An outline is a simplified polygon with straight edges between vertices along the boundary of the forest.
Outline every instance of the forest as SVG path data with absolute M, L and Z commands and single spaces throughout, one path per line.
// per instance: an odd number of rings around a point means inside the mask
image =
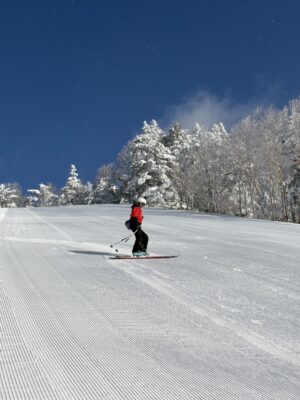
M 51 183 L 42 183 L 36 188 L 27 189 L 24 195 L 18 183 L 0 183 L 0 207 L 48 206 L 90 204 L 128 203 L 138 196 L 145 197 L 149 206 L 192 210 L 209 213 L 219 213 L 257 219 L 262 219 L 300 223 L 300 97 L 281 109 L 269 108 L 260 109 L 235 124 L 227 131 L 222 122 L 207 127 L 197 123 L 193 130 L 185 129 L 178 121 L 166 130 L 162 129 L 156 121 L 144 122 L 141 131 L 121 149 L 117 159 L 110 164 L 99 166 L 94 182 L 83 182 L 74 163 L 70 167 L 69 175 L 64 187 L 58 189 Z

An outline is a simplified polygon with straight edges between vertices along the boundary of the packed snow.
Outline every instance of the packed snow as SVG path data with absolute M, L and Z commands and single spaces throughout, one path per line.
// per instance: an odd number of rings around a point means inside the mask
M 65 207 L 0 209 L 0 250 L 1 356 L 0 398 L 4 400 L 89 399 L 148 399 L 296 400 L 300 395 L 300 226 L 295 224 L 250 220 L 233 217 L 169 210 L 145 208 L 143 226 L 150 238 L 148 250 L 153 254 L 178 255 L 176 259 L 158 260 L 113 260 L 108 257 L 118 253 L 130 254 L 134 238 L 110 248 L 111 244 L 130 234 L 123 225 L 131 210 L 129 205 L 98 205 Z

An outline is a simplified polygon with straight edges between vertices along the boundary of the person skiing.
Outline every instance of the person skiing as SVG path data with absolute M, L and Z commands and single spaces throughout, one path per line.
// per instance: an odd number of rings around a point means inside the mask
M 141 227 L 143 219 L 142 209 L 146 204 L 146 200 L 141 197 L 134 201 L 131 212 L 130 217 L 130 228 L 135 234 L 136 239 L 132 251 L 133 256 L 143 256 L 148 255 L 147 251 L 148 239 L 148 235 L 143 231 Z

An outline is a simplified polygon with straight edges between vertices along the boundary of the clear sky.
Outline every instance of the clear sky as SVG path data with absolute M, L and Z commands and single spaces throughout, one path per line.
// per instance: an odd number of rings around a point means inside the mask
M 300 94 L 300 0 L 294 0 L 204 0 L 0 0 L 0 182 L 19 182 L 24 190 L 42 183 L 52 182 L 60 187 L 65 183 L 70 163 L 77 165 L 81 179 L 93 181 L 98 167 L 115 160 L 122 147 L 139 132 L 144 120 L 156 119 L 164 128 L 176 120 L 192 126 L 196 119 L 205 124 L 222 120 L 229 125 L 259 105 L 273 104 L 280 107 Z

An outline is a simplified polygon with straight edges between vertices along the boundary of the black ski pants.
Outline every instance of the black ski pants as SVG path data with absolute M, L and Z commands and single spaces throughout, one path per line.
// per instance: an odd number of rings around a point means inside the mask
M 136 239 L 133 247 L 132 252 L 146 251 L 147 250 L 148 240 L 148 236 L 140 227 L 135 233 L 135 235 Z

